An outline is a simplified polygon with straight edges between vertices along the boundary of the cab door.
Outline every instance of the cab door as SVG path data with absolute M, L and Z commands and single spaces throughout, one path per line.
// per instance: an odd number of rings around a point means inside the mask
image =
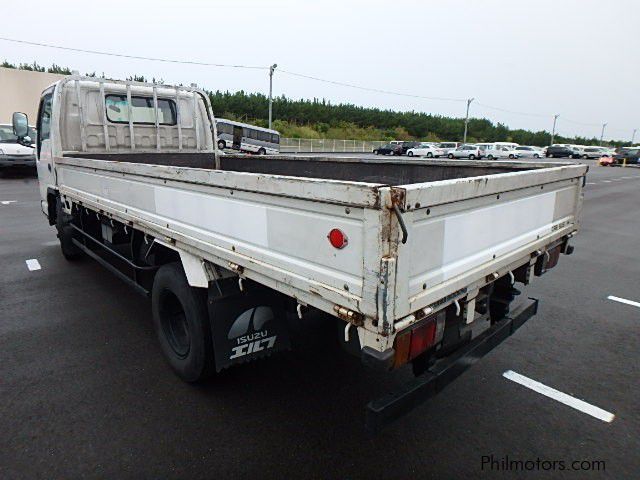
M 42 211 L 48 215 L 47 204 L 47 187 L 55 185 L 54 168 L 52 151 L 51 136 L 53 101 L 54 88 L 45 91 L 41 97 L 38 112 L 38 116 L 36 126 L 37 130 L 36 153 L 36 164 L 39 181 L 39 185 Z

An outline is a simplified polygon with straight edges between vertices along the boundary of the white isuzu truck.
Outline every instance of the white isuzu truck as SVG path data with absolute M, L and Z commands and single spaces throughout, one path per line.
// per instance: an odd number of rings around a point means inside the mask
M 82 255 L 91 257 L 151 299 L 152 315 L 162 351 L 176 374 L 192 383 L 231 366 L 264 357 L 290 347 L 290 324 L 312 314 L 340 324 L 338 340 L 368 366 L 386 371 L 412 365 L 416 380 L 367 405 L 368 424 L 374 429 L 399 416 L 439 391 L 536 313 L 537 299 L 525 299 L 516 308 L 516 281 L 525 284 L 555 266 L 561 253 L 571 254 L 570 239 L 578 229 L 586 167 L 579 164 L 273 156 L 221 155 L 217 150 L 215 122 L 207 95 L 199 89 L 81 77 L 74 74 L 43 91 L 38 114 L 36 151 L 42 210 L 58 233 L 63 255 L 70 261 Z M 26 115 L 15 113 L 12 127 L 19 138 L 28 135 Z

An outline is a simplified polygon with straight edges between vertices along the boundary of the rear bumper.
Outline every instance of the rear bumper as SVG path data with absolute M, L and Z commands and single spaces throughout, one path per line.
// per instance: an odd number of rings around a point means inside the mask
M 376 432 L 387 424 L 407 413 L 438 393 L 481 358 L 492 350 L 517 330 L 520 326 L 537 313 L 538 300 L 531 298 L 529 300 L 466 345 L 447 357 L 440 360 L 426 372 L 407 383 L 394 392 L 372 401 L 366 406 L 366 426 L 369 431 Z

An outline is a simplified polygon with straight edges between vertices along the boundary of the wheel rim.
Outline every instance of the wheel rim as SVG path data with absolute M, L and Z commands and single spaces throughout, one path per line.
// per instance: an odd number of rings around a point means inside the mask
M 430 158 L 434 157 L 433 156 L 433 155 L 430 151 L 428 154 L 427 152 L 427 157 Z
M 184 358 L 189 354 L 190 348 L 190 337 L 188 324 L 183 306 L 175 294 L 168 290 L 164 290 L 161 295 L 159 305 L 159 312 L 160 322 L 166 339 L 171 348 L 178 357 Z
M 409 152 L 408 155 L 409 156 L 413 156 L 413 152 Z

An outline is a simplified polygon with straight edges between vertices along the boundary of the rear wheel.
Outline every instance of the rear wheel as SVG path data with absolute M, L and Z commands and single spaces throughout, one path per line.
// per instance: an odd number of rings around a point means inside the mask
M 588 159 L 589 158 L 588 155 L 585 154 L 581 157 L 584 159 Z
M 511 159 L 515 159 L 515 156 L 513 154 L 509 154 L 509 157 L 507 158 Z
M 540 157 L 540 155 L 539 154 L 535 154 L 534 153 L 533 158 L 539 159 Z
M 206 300 L 206 289 L 194 288 L 189 285 L 182 267 L 179 263 L 171 263 L 162 266 L 156 273 L 152 291 L 152 307 L 154 326 L 164 355 L 171 367 L 181 379 L 187 382 L 197 382 L 210 376 L 214 370 L 214 360 L 211 333 Z
M 494 158 L 493 154 L 489 154 L 487 157 L 488 160 L 493 160 Z
M 451 159 L 455 158 L 454 157 L 454 155 L 452 154 L 448 154 L 448 158 Z
M 414 154 L 413 151 L 410 151 L 406 154 L 411 157 L 415 155 Z
M 379 150 L 375 150 L 372 152 L 376 155 L 379 155 L 380 154 Z
M 477 157 L 473 154 L 470 154 L 468 158 L 471 160 L 473 160 Z
M 257 155 L 264 155 L 266 154 L 266 150 L 264 148 L 260 148 L 257 153 L 259 154 Z
M 430 152 L 428 152 L 426 156 L 428 157 L 426 158 L 433 158 L 433 154 Z
M 224 140 L 219 140 L 217 144 L 218 145 L 218 149 L 222 150 L 226 148 L 226 144 Z

